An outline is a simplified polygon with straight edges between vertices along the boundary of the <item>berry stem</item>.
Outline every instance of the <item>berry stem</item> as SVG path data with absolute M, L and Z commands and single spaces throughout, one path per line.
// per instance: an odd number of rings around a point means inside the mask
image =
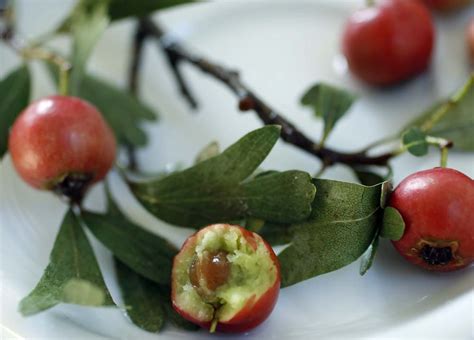
M 429 136 L 427 136 L 425 140 L 429 143 L 427 144 L 433 145 L 439 147 L 441 153 L 440 166 L 443 167 L 447 167 L 447 163 L 449 148 L 450 148 L 454 145 L 451 141 L 441 138 Z
M 209 331 L 211 333 L 215 333 L 218 322 L 218 320 L 216 316 L 212 321 Z
M 23 46 L 19 41 L 12 36 L 11 36 L 3 40 L 19 55 L 23 58 L 27 60 L 32 60 L 37 59 L 46 61 L 54 65 L 58 68 L 59 72 L 59 93 L 63 95 L 67 95 L 68 91 L 69 78 L 69 74 L 72 67 L 70 63 L 64 58 L 50 51 L 40 47 L 27 46 Z
M 443 147 L 442 149 L 441 147 L 441 157 L 440 166 L 444 168 L 448 167 L 447 166 L 448 153 L 448 149 L 447 147 Z
M 28 60 L 37 59 L 46 61 L 57 66 L 59 71 L 59 93 L 65 96 L 68 92 L 69 74 L 72 67 L 68 60 L 44 48 L 39 46 L 37 42 L 33 44 L 26 44 L 16 36 L 14 26 L 14 12 L 10 2 L 7 1 L 7 6 L 0 6 L 0 18 L 5 22 L 4 29 L 0 33 L 0 40 L 2 40 L 20 56 L 24 59 Z M 45 41 L 51 37 L 51 33 L 44 37 Z
M 378 147 L 389 143 L 394 142 L 400 139 L 400 135 L 398 134 L 395 135 L 384 137 L 369 144 L 363 149 L 359 152 L 364 153 L 366 153 L 373 149 Z
M 11 45 L 23 58 L 31 60 L 32 59 L 37 59 L 46 61 L 54 65 L 58 68 L 59 74 L 59 86 L 58 84 L 59 93 L 63 95 L 67 95 L 68 91 L 69 79 L 69 75 L 71 68 L 71 64 L 67 60 L 60 56 L 50 51 L 40 47 L 33 47 L 29 46 L 21 47 L 16 43 L 18 42 L 11 41 L 10 47 Z

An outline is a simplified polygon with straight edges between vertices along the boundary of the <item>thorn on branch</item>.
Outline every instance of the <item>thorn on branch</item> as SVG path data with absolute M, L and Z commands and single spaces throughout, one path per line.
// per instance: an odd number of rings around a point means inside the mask
M 254 99 L 250 96 L 248 95 L 246 95 L 242 97 L 239 102 L 239 110 L 242 111 L 247 111 L 254 110 L 255 108 L 255 103 Z

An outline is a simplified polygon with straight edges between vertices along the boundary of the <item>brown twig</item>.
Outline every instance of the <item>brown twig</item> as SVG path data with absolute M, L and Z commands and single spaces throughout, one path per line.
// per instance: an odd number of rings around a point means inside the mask
M 137 96 L 139 89 L 139 77 L 140 67 L 142 62 L 143 50 L 145 41 L 148 35 L 147 31 L 144 24 L 144 20 L 140 19 L 137 24 L 133 40 L 131 55 L 131 59 L 130 66 L 128 74 L 128 88 L 130 92 L 133 96 Z M 126 147 L 128 162 L 128 168 L 133 171 L 138 170 L 138 162 L 135 151 L 135 147 L 131 144 L 127 144 Z
M 185 96 L 191 104 L 195 102 L 189 94 L 190 93 L 178 69 L 180 62 L 186 62 L 196 67 L 206 74 L 211 76 L 225 85 L 236 95 L 239 101 L 238 103 L 240 111 L 246 111 L 253 110 L 264 124 L 269 125 L 274 124 L 282 126 L 281 138 L 285 141 L 317 157 L 327 166 L 339 163 L 351 166 L 369 165 L 386 166 L 394 154 L 390 153 L 386 153 L 376 156 L 368 156 L 366 152 L 347 153 L 320 146 L 314 141 L 304 134 L 294 125 L 275 111 L 261 99 L 248 87 L 241 80 L 239 74 L 235 71 L 210 61 L 191 52 L 182 44 L 176 40 L 170 40 L 165 37 L 165 33 L 159 26 L 149 19 L 143 19 L 143 25 L 149 35 L 157 39 L 170 61 L 170 65 Z

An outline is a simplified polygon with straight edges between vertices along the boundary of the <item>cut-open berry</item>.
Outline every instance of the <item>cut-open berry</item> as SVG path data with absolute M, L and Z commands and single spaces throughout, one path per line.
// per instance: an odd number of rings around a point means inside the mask
M 456 170 L 444 168 L 436 168 L 415 173 L 403 180 L 391 195 L 390 205 L 398 210 L 404 219 L 406 226 L 405 233 L 401 239 L 393 242 L 396 249 L 409 261 L 423 268 L 434 271 L 451 271 L 465 267 L 474 261 L 474 180 Z
M 186 319 L 212 331 L 216 330 L 224 332 L 241 332 L 254 328 L 264 321 L 271 313 L 278 297 L 280 286 L 280 272 L 278 260 L 271 247 L 258 235 L 238 226 L 225 224 L 217 224 L 206 227 L 189 237 L 174 260 L 172 274 L 172 299 L 174 308 Z

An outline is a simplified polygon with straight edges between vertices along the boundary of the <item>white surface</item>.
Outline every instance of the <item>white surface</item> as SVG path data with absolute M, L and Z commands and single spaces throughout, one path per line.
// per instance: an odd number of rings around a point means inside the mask
M 396 131 L 417 112 L 459 87 L 467 77 L 468 67 L 465 55 L 463 29 L 473 10 L 445 18 L 437 18 L 438 33 L 436 54 L 430 72 L 402 86 L 384 91 L 370 89 L 355 81 L 345 71 L 339 55 L 339 37 L 343 22 L 357 1 L 224 1 L 188 6 L 165 12 L 158 16 L 168 28 L 199 52 L 242 71 L 244 80 L 275 107 L 309 134 L 318 138 L 321 124 L 298 104 L 300 95 L 312 83 L 323 80 L 352 89 L 361 96 L 351 113 L 341 121 L 328 142 L 330 146 L 353 151 L 378 138 Z M 474 337 L 473 324 L 473 268 L 447 275 L 427 273 L 405 263 L 388 242 L 382 241 L 374 266 L 366 276 L 359 277 L 357 263 L 336 272 L 312 279 L 282 291 L 276 309 L 265 324 L 243 338 L 337 338 L 466 339 Z M 65 206 L 52 195 L 29 188 L 16 176 L 8 156 L 0 164 L 0 338 L 88 339 L 109 338 L 134 339 L 152 339 L 158 336 L 143 332 L 129 323 L 118 311 L 62 305 L 34 317 L 22 318 L 16 311 L 17 304 L 35 285 L 47 263 L 50 250 Z M 152 137 L 149 147 L 139 153 L 141 164 L 148 170 L 157 170 L 172 162 L 189 162 L 203 145 L 216 139 L 225 147 L 260 124 L 252 113 L 237 113 L 235 99 L 224 87 L 187 66 L 184 71 L 200 104 L 200 110 L 193 114 L 179 95 L 164 58 L 153 42 L 146 47 L 142 84 L 142 97 L 162 114 L 161 122 L 145 127 Z M 124 21 L 112 26 L 105 34 L 95 52 L 89 68 L 120 85 L 125 81 L 132 22 Z M 45 31 L 60 19 L 72 2 L 55 0 L 19 0 L 20 31 L 29 38 Z M 166 226 L 155 219 L 136 203 L 113 175 L 114 192 L 131 218 L 180 244 L 190 231 Z M 280 141 L 264 164 L 266 168 L 286 169 L 297 168 L 314 173 L 319 167 L 318 161 Z M 429 157 L 419 158 L 405 155 L 393 161 L 396 183 L 411 172 L 437 165 L 439 156 L 435 151 Z M 108 252 L 95 241 L 94 246 L 114 298 L 118 299 Z M 451 153 L 449 165 L 474 177 L 473 155 Z M 53 91 L 42 69 L 35 64 L 34 97 L 41 97 Z M 0 46 L 0 77 L 19 62 L 12 53 Z M 185 333 L 168 327 L 158 338 L 207 338 L 207 332 Z M 353 180 L 352 174 L 343 167 L 335 167 L 325 175 L 331 178 Z M 103 206 L 101 188 L 96 188 L 87 202 L 91 206 Z M 58 46 L 67 46 L 66 41 L 57 41 Z

